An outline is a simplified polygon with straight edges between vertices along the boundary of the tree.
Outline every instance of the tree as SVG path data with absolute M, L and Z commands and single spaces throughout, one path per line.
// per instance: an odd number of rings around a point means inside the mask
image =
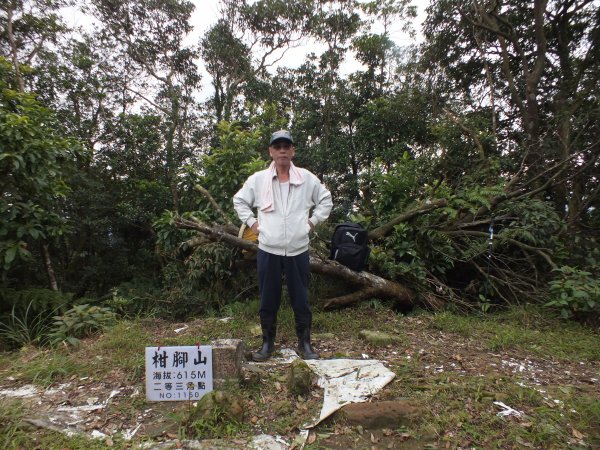
M 192 30 L 188 20 L 194 7 L 192 3 L 185 1 L 144 1 L 132 3 L 113 0 L 96 0 L 89 9 L 103 23 L 105 36 L 113 36 L 124 59 L 130 66 L 131 78 L 124 80 L 123 88 L 133 93 L 136 99 L 144 101 L 157 114 L 161 116 L 164 136 L 164 179 L 170 190 L 172 207 L 176 211 L 179 207 L 179 195 L 177 183 L 177 176 L 180 165 L 190 157 L 192 152 L 190 141 L 193 120 L 191 109 L 194 103 L 194 92 L 200 81 L 192 49 L 183 45 L 184 36 Z M 154 90 L 155 94 L 152 99 L 143 92 L 147 89 Z
M 492 147 L 479 146 L 482 159 L 506 157 L 511 162 L 504 167 L 514 175 L 513 182 L 523 190 L 533 189 L 553 202 L 558 214 L 566 216 L 570 229 L 585 227 L 594 205 L 598 203 L 599 181 L 593 174 L 598 171 L 599 142 L 591 135 L 598 126 L 599 63 L 600 11 L 595 1 L 552 1 L 538 0 L 529 3 L 510 1 L 496 2 L 443 0 L 431 5 L 425 29 L 427 38 L 425 59 L 439 68 L 438 72 L 429 72 L 442 84 L 440 90 L 442 105 L 456 105 L 486 114 L 495 143 Z M 476 143 L 479 130 L 468 125 L 451 111 L 448 116 Z
M 213 96 L 207 103 L 211 111 L 210 125 L 214 128 L 222 119 L 228 121 L 242 119 L 248 112 L 247 103 L 259 104 L 273 102 L 274 98 L 269 94 L 271 81 L 268 70 L 278 63 L 289 49 L 298 45 L 304 37 L 310 36 L 315 4 L 314 0 L 304 0 L 291 3 L 283 0 L 261 0 L 257 2 L 225 0 L 222 4 L 221 17 L 216 24 L 207 31 L 200 42 L 201 53 L 207 69 L 212 78 L 212 82 L 215 92 Z
M 66 31 L 66 28 L 60 19 L 58 13 L 59 8 L 65 5 L 67 1 L 57 0 L 7 0 L 0 8 L 0 42 L 5 43 L 0 48 L 0 55 L 11 61 L 13 66 L 15 87 L 20 91 L 24 93 L 26 85 L 23 67 L 27 70 L 33 65 L 35 60 L 50 45 L 55 45 L 62 32 Z
M 250 50 L 246 45 L 233 35 L 231 25 L 226 19 L 221 19 L 207 31 L 200 43 L 202 55 L 208 72 L 212 78 L 212 82 L 215 92 L 211 101 L 214 114 L 214 120 L 217 124 L 223 120 L 231 120 L 235 100 L 240 91 L 241 86 L 245 81 L 249 81 L 254 75 L 250 55 Z
M 51 111 L 39 104 L 34 95 L 10 89 L 11 80 L 18 76 L 6 59 L 0 57 L 0 191 L 2 195 L 0 206 L 2 217 L 0 224 L 0 257 L 3 263 L 3 273 L 6 274 L 18 258 L 25 260 L 31 257 L 33 243 L 38 244 L 43 257 L 51 288 L 58 291 L 58 285 L 49 256 L 48 245 L 68 230 L 69 223 L 64 214 L 65 197 L 69 191 L 67 181 L 73 167 L 73 162 L 79 150 L 77 143 L 62 136 Z
M 0 55 L 3 55 L 12 62 L 12 76 L 4 78 L 11 87 L 19 92 L 24 93 L 27 87 L 32 88 L 34 79 L 32 76 L 33 66 L 37 60 L 43 60 L 46 54 L 52 54 L 50 47 L 56 44 L 58 39 L 66 29 L 56 11 L 66 3 L 60 0 L 43 1 L 33 0 L 26 1 L 12 0 L 4 3 L 0 9 L 0 42 L 5 43 L 5 53 L 0 50 Z M 58 287 L 55 275 L 48 241 L 41 246 L 44 264 L 50 281 L 51 288 L 57 291 Z

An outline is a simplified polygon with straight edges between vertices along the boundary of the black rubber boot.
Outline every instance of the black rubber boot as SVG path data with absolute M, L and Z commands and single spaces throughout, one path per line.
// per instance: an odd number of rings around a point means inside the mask
M 298 341 L 298 351 L 301 357 L 306 360 L 319 359 L 319 355 L 315 352 L 311 345 L 310 332 L 310 326 L 307 326 L 301 329 L 297 329 Z
M 276 324 L 275 320 L 269 319 L 261 319 L 262 336 L 263 340 L 261 348 L 256 352 L 252 352 L 252 357 L 253 361 L 262 362 L 268 360 L 271 356 L 274 351 L 274 347 L 276 335 Z

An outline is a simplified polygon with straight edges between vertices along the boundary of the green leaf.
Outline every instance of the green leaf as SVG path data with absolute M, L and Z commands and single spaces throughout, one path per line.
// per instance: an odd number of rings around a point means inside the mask
M 19 246 L 13 245 L 6 250 L 4 260 L 5 264 L 10 264 L 15 258 L 18 247 Z

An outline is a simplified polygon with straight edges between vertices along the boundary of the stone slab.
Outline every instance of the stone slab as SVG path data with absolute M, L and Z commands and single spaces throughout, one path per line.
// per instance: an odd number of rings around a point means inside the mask
M 236 339 L 219 339 L 212 342 L 213 352 L 213 384 L 215 389 L 220 389 L 224 387 L 228 384 L 232 383 L 237 385 L 243 377 L 242 366 L 244 355 L 244 346 L 243 341 Z

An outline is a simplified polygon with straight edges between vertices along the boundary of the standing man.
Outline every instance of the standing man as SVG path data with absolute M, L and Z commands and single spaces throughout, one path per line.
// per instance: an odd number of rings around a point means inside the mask
M 314 174 L 305 169 L 296 167 L 292 162 L 295 152 L 294 140 L 288 130 L 280 130 L 272 134 L 268 149 L 272 161 L 268 169 L 257 172 L 250 176 L 233 199 L 234 207 L 241 221 L 249 226 L 258 237 L 257 267 L 260 296 L 260 318 L 263 342 L 260 350 L 252 354 L 254 361 L 266 361 L 274 351 L 277 316 L 281 301 L 282 275 L 285 274 L 289 295 L 294 313 L 299 352 L 304 359 L 318 359 L 318 354 L 312 349 L 310 337 L 312 314 L 308 301 L 309 259 L 309 234 L 317 224 L 327 219 L 332 207 L 331 194 Z M 253 208 L 257 208 L 258 218 L 253 214 Z

